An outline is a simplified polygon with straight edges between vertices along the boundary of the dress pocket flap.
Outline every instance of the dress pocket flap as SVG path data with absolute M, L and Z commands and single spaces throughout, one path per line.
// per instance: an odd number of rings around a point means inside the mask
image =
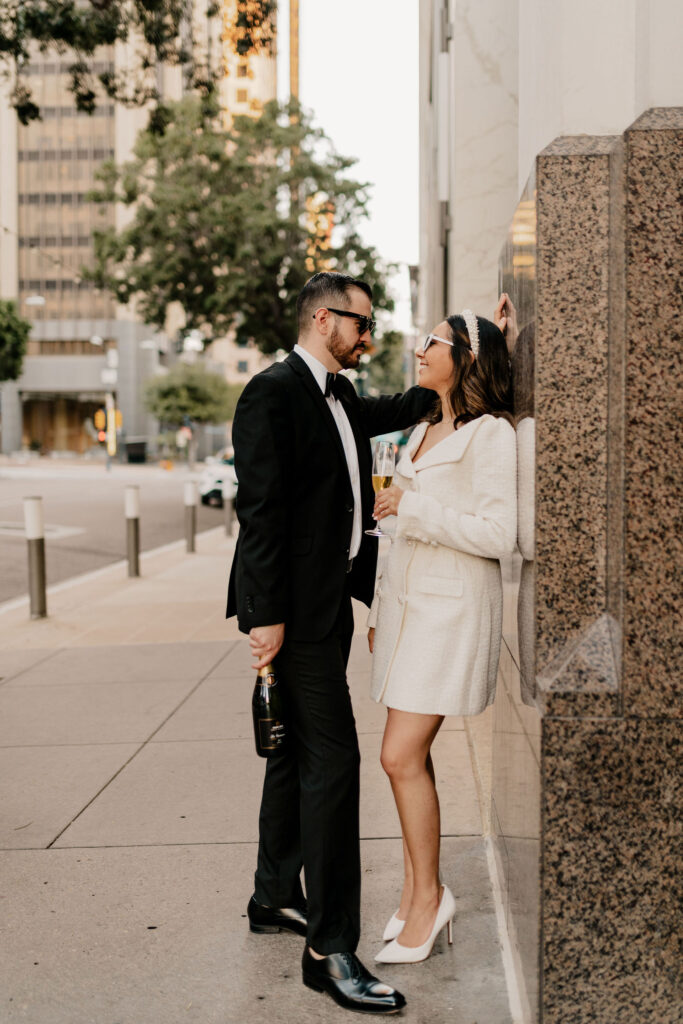
M 463 593 L 463 583 L 462 579 L 426 575 L 421 578 L 418 588 L 420 592 L 425 593 L 448 597 L 461 597 Z

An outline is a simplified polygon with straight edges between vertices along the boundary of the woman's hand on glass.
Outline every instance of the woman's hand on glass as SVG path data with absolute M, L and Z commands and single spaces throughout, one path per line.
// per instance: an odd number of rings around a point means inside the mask
M 372 484 L 376 495 L 389 490 L 392 484 L 395 467 L 396 447 L 392 442 L 379 440 L 376 444 L 373 456 L 372 473 Z M 384 537 L 379 522 L 380 517 L 375 516 L 375 529 L 366 529 L 364 534 L 378 538 Z
M 403 496 L 404 492 L 401 488 L 394 484 L 388 488 L 379 491 L 376 496 L 373 516 L 376 520 L 380 520 L 389 515 L 397 515 L 400 502 Z
M 499 328 L 505 337 L 509 355 L 511 355 L 516 343 L 519 332 L 517 320 L 517 311 L 507 293 L 502 293 L 494 312 L 493 321 Z

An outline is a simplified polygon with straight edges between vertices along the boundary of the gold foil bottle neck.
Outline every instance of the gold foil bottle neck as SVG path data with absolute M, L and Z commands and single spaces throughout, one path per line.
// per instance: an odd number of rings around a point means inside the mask
M 272 663 L 271 663 L 262 668 L 258 669 L 258 676 L 264 678 L 270 675 L 274 675 L 274 669 Z

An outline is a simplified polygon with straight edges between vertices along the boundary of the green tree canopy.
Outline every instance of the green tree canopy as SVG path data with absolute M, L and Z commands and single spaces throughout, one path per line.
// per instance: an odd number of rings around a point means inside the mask
M 385 269 L 374 249 L 364 244 L 357 232 L 368 202 L 367 187 L 348 176 L 354 161 L 336 153 L 326 136 L 297 105 L 267 104 L 260 118 L 237 117 L 229 129 L 219 126 L 213 102 L 190 96 L 172 107 L 172 118 L 162 137 L 146 129 L 136 140 L 135 159 L 119 168 L 109 161 L 100 172 L 101 187 L 92 196 L 100 202 L 118 201 L 134 208 L 133 220 L 118 232 L 114 227 L 95 233 L 96 268 L 86 274 L 123 304 L 136 297 L 138 311 L 145 321 L 164 329 L 172 302 L 182 306 L 187 329 L 200 329 L 208 342 L 235 327 L 240 338 L 252 338 L 264 353 L 291 348 L 296 338 L 295 300 L 306 279 L 317 270 L 338 269 L 364 278 L 374 287 L 376 308 L 393 309 L 384 281 Z
M 389 393 L 403 391 L 405 386 L 404 369 L 404 336 L 400 331 L 388 330 L 382 335 L 375 344 L 376 350 L 367 366 L 368 372 L 366 387 L 371 393 L 376 392 Z
M 155 377 L 147 383 L 145 394 L 145 405 L 149 412 L 166 425 L 179 427 L 186 423 L 203 424 L 227 422 L 234 414 L 234 410 L 241 388 L 228 385 L 224 378 L 217 373 L 211 372 L 203 365 L 177 362 L 167 374 Z
M 219 52 L 214 66 L 209 66 L 207 50 L 191 38 L 194 0 L 4 0 L 0 5 L 0 65 L 12 84 L 11 101 L 24 125 L 40 117 L 40 111 L 23 70 L 35 52 L 56 51 L 67 55 L 71 89 L 77 109 L 91 114 L 96 108 L 98 91 L 131 107 L 153 102 L 150 125 L 162 131 L 166 116 L 156 87 L 156 69 L 159 64 L 183 65 L 187 86 L 210 94 L 223 70 Z M 272 52 L 275 38 L 276 0 L 236 0 L 234 24 L 221 26 L 227 41 L 237 54 L 245 55 L 261 51 Z M 130 42 L 129 52 L 135 53 L 132 64 L 124 69 L 92 73 L 92 57 L 99 48 L 112 46 L 118 42 Z M 220 16 L 222 6 L 219 0 L 208 0 L 207 15 L 208 19 Z
M 28 338 L 31 328 L 30 322 L 20 317 L 17 310 L 17 306 L 14 301 L 0 300 L 0 381 L 16 380 L 21 374 L 23 361 L 26 351 Z

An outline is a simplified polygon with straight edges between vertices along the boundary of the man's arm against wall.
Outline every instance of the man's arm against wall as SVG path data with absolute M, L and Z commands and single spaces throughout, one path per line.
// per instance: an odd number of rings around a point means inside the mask
M 267 375 L 259 374 L 250 381 L 239 400 L 233 426 L 233 440 L 237 481 L 236 510 L 240 524 L 239 551 L 236 578 L 236 596 L 240 628 L 247 632 L 254 627 L 285 622 L 287 598 L 287 531 L 289 483 L 287 469 L 289 462 L 288 447 L 291 442 L 291 425 L 288 421 L 285 393 L 281 386 Z
M 402 394 L 359 397 L 361 412 L 367 436 L 372 437 L 376 435 L 409 428 L 424 417 L 436 402 L 438 397 L 436 392 L 415 385 Z

